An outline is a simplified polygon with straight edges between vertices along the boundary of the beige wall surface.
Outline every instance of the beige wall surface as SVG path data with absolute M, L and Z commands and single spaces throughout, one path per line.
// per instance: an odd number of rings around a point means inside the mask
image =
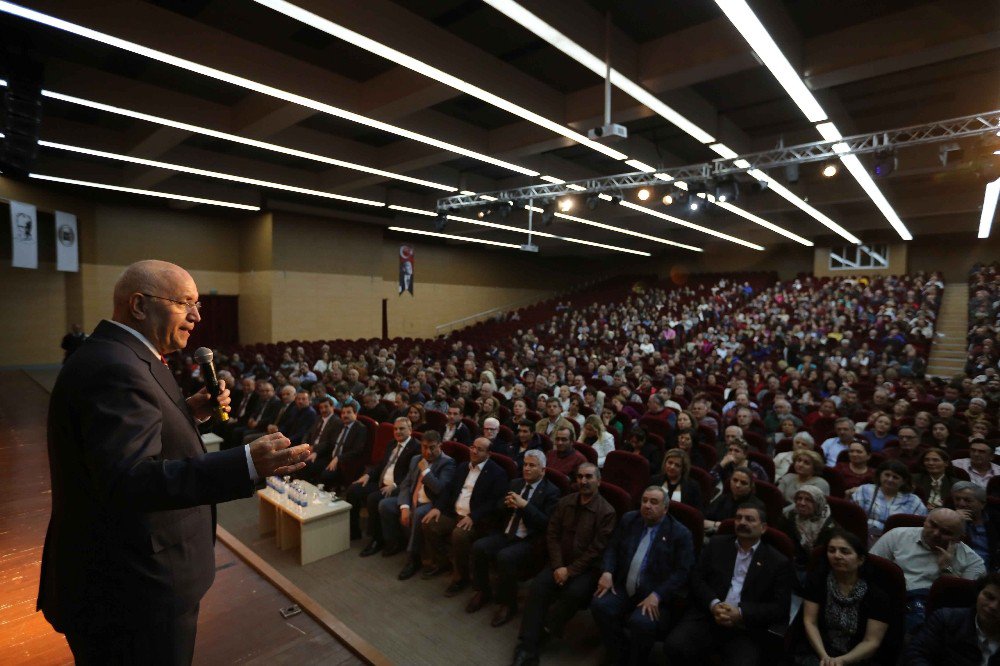
M 813 274 L 817 277 L 828 277 L 865 276 L 874 277 L 905 274 L 908 269 L 908 243 L 898 242 L 900 243 L 888 243 L 888 266 L 883 269 L 865 269 L 831 270 L 829 262 L 830 255 L 834 248 L 828 247 L 816 247 L 814 254 Z
M 663 256 L 657 263 L 655 271 L 662 278 L 670 278 L 677 282 L 682 282 L 686 274 L 743 271 L 776 271 L 781 279 L 790 279 L 801 273 L 810 273 L 813 267 L 813 249 L 799 244 L 773 244 L 765 246 L 765 251 L 757 251 L 725 242 L 702 253 L 686 251 L 671 251 Z

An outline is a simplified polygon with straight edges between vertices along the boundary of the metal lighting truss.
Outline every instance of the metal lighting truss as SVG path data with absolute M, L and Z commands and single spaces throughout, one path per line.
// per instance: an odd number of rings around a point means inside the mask
M 839 141 L 823 141 L 778 148 L 731 158 L 721 158 L 708 162 L 684 166 L 658 169 L 651 173 L 641 172 L 594 178 L 557 184 L 540 184 L 486 193 L 489 199 L 482 197 L 482 193 L 471 195 L 456 195 L 439 199 L 436 206 L 440 212 L 473 207 L 482 207 L 494 201 L 505 202 L 543 201 L 558 196 L 610 193 L 673 182 L 707 181 L 716 177 L 759 169 L 779 168 L 793 164 L 807 163 L 837 158 L 847 154 L 860 155 L 1000 132 L 1000 109 L 987 112 L 921 125 L 846 137 Z

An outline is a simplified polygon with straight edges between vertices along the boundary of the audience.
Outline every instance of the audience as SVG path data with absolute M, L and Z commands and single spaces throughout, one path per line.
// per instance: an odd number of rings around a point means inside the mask
M 845 487 L 845 494 L 851 496 L 862 485 L 872 483 L 875 475 L 874 471 L 869 464 L 871 460 L 871 446 L 866 440 L 857 440 L 849 446 L 847 453 L 848 460 L 844 462 L 838 462 L 834 469 L 839 475 Z
M 577 468 L 588 460 L 573 446 L 572 429 L 568 426 L 556 428 L 552 438 L 554 450 L 548 459 L 548 468 L 559 472 L 572 479 L 575 475 Z
M 408 473 L 412 462 L 421 452 L 421 446 L 411 435 L 410 422 L 405 417 L 394 420 L 393 432 L 394 444 L 386 449 L 382 461 L 366 468 L 365 472 L 348 488 L 347 499 L 352 506 L 350 518 L 352 535 L 360 535 L 360 512 L 362 508 L 367 508 L 368 519 L 367 526 L 370 542 L 359 554 L 363 557 L 368 557 L 382 550 L 385 544 L 379 509 L 382 499 L 394 499 L 398 495 L 400 487 Z
M 925 449 L 919 460 L 920 471 L 913 476 L 913 489 L 923 500 L 928 509 L 938 508 L 944 505 L 945 499 L 949 496 L 951 487 L 955 480 L 949 468 L 950 457 L 944 450 L 936 447 Z
M 867 516 L 869 543 L 873 543 L 885 532 L 885 523 L 890 516 L 897 514 L 926 515 L 927 509 L 919 497 L 911 492 L 911 477 L 908 467 L 896 460 L 889 460 L 882 463 L 875 471 L 874 482 L 860 486 L 851 496 L 851 500 L 862 508 Z
M 691 463 L 688 454 L 680 448 L 668 450 L 663 458 L 662 471 L 651 478 L 653 485 L 662 487 L 670 501 L 678 501 L 698 509 L 702 509 L 702 495 L 700 485 L 690 478 Z
M 814 548 L 826 546 L 832 532 L 838 527 L 833 518 L 824 492 L 814 486 L 804 485 L 794 493 L 792 504 L 785 508 L 778 527 L 789 536 L 796 547 L 795 565 L 797 573 L 804 575 Z
M 969 440 L 968 452 L 969 457 L 956 459 L 951 461 L 951 465 L 968 473 L 970 481 L 986 489 L 990 479 L 1000 474 L 1000 466 L 992 462 L 994 451 L 984 438 L 974 437 Z
M 1000 574 L 992 573 L 977 580 L 977 595 L 974 607 L 962 608 L 941 608 L 931 614 L 905 650 L 902 661 L 909 666 L 980 666 L 984 664 L 995 666 L 1000 659 L 997 654 L 1000 643 Z
M 830 485 L 821 475 L 824 469 L 822 456 L 814 451 L 808 450 L 803 450 L 795 453 L 793 460 L 792 470 L 778 481 L 778 487 L 787 501 L 791 502 L 799 489 L 805 485 L 811 485 L 820 489 L 825 496 L 830 493 Z

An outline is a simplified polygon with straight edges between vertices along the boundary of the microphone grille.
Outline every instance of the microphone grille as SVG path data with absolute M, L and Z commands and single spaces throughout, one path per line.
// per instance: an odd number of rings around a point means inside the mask
M 202 364 L 212 363 L 214 356 L 212 350 L 206 347 L 199 347 L 194 353 L 194 358 L 197 363 Z

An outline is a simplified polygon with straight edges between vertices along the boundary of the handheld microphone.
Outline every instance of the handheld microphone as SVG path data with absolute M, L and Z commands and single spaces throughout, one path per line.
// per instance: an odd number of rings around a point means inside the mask
M 210 395 L 216 403 L 215 413 L 218 418 L 224 422 L 229 420 L 228 413 L 218 404 L 217 400 L 220 393 L 220 387 L 213 361 L 214 355 L 212 351 L 206 347 L 200 347 L 194 353 L 194 359 L 199 364 L 202 377 Z

